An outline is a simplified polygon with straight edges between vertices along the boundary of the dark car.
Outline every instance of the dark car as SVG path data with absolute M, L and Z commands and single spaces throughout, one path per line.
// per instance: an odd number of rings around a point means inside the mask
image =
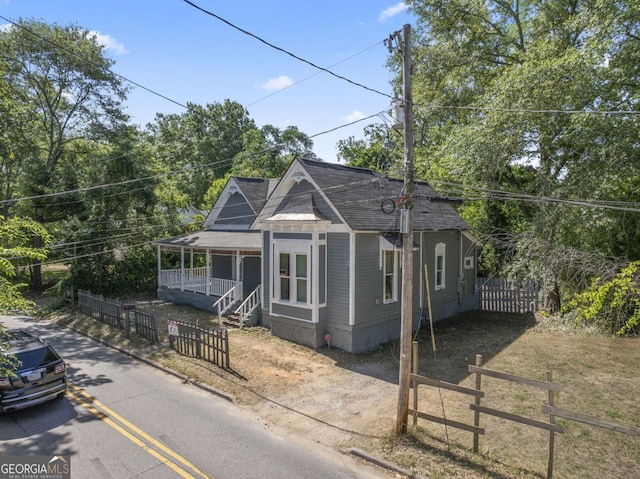
M 5 377 L 0 376 L 0 412 L 7 412 L 13 411 L 36 405 L 64 395 L 67 387 L 66 364 L 50 344 L 23 330 L 7 330 L 4 334 L 0 334 L 0 340 L 3 344 L 2 354 L 10 358 L 15 358 L 12 374 Z

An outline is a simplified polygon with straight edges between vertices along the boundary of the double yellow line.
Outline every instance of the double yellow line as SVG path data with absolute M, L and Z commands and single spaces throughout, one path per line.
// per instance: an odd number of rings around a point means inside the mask
M 80 388 L 69 382 L 67 392 L 68 396 L 118 432 L 171 469 L 184 479 L 193 479 L 200 478 L 213 479 L 176 452 L 170 449 L 109 408 Z

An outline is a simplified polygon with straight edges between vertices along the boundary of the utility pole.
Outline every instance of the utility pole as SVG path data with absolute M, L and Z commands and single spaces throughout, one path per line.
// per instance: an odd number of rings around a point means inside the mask
M 402 253 L 402 294 L 401 317 L 400 357 L 399 386 L 397 412 L 396 435 L 404 434 L 407 428 L 410 385 L 413 308 L 413 211 L 414 189 L 414 174 L 413 159 L 414 155 L 411 68 L 411 51 L 410 24 L 404 24 L 401 48 L 403 59 L 404 144 L 404 194 L 405 200 L 401 211 Z

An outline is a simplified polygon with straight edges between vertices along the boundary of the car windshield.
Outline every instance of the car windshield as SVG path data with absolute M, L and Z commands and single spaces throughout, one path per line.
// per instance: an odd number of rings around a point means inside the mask
M 22 351 L 14 354 L 21 363 L 19 369 L 29 369 L 44 365 L 52 361 L 59 359 L 59 357 L 50 347 L 46 347 L 27 351 Z

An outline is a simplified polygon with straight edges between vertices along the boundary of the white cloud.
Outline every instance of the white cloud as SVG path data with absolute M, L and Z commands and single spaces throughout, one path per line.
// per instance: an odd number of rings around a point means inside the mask
M 104 46 L 107 50 L 111 50 L 116 54 L 127 54 L 128 52 L 124 46 L 124 45 L 118 42 L 112 37 L 108 35 L 104 35 L 99 32 L 95 31 L 91 31 L 90 34 L 95 37 L 98 44 Z
M 409 6 L 404 2 L 400 2 L 393 6 L 387 8 L 381 12 L 379 16 L 378 21 L 383 22 L 390 18 L 407 10 Z
M 255 85 L 259 88 L 269 91 L 276 91 L 284 89 L 290 86 L 294 83 L 292 79 L 285 75 L 280 76 L 275 78 L 269 79 L 267 82 L 260 84 Z
M 343 118 L 349 122 L 354 122 L 363 119 L 367 115 L 365 115 L 361 112 L 359 110 L 355 110 L 351 113 Z
M 10 31 L 13 27 L 13 25 L 8 23 L 6 24 L 4 24 L 0 25 L 0 31 L 5 33 Z

